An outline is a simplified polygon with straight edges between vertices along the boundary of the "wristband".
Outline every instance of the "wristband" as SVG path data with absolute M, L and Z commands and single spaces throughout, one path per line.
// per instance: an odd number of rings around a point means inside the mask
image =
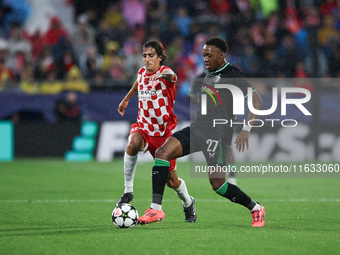
M 248 125 L 244 125 L 242 129 L 243 130 L 250 132 L 252 127 Z

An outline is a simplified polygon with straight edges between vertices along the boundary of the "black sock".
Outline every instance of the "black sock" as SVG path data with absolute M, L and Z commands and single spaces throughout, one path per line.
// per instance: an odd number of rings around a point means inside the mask
M 156 158 L 155 163 L 155 164 L 152 170 L 152 184 L 153 188 L 152 203 L 155 203 L 161 205 L 162 203 L 163 196 L 165 187 L 169 173 L 169 167 L 170 165 L 168 161 L 158 162 L 161 160 L 157 159 Z
M 228 183 L 228 187 L 227 190 L 223 196 L 227 198 L 231 201 L 242 205 L 246 207 L 250 210 L 257 204 L 239 188 L 235 185 Z

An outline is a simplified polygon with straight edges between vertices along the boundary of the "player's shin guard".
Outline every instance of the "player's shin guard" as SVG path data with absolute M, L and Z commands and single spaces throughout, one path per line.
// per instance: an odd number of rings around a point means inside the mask
M 257 204 L 239 188 L 236 186 L 232 184 L 226 182 L 217 190 L 216 191 L 218 194 L 227 198 L 231 201 L 242 205 L 246 207 L 250 210 Z
M 154 165 L 152 171 L 152 184 L 153 188 L 152 203 L 151 207 L 154 209 L 161 210 L 161 206 L 165 187 L 169 173 L 169 170 L 170 164 L 168 161 L 156 158 L 154 162 Z

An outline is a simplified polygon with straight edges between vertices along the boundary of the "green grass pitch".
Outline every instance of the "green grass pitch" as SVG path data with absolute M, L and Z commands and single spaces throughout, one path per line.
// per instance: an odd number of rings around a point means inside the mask
M 197 222 L 193 224 L 185 223 L 182 205 L 173 190 L 166 188 L 163 206 L 166 217 L 164 221 L 130 229 L 116 229 L 111 222 L 111 213 L 116 202 L 123 192 L 123 182 L 122 159 L 107 163 L 90 162 L 86 163 L 68 163 L 61 160 L 20 160 L 8 163 L 0 162 L 0 254 L 152 254 L 340 254 L 340 179 L 334 178 L 318 179 L 314 178 L 276 179 L 242 178 L 238 179 L 239 187 L 257 201 L 262 202 L 266 209 L 266 226 L 262 228 L 251 228 L 251 216 L 247 209 L 224 199 L 213 192 L 207 179 L 192 179 L 190 175 L 188 163 L 178 163 L 178 174 L 186 181 L 190 194 L 196 198 Z M 140 162 L 137 169 L 134 188 L 135 198 L 132 203 L 142 215 L 151 202 L 151 163 Z

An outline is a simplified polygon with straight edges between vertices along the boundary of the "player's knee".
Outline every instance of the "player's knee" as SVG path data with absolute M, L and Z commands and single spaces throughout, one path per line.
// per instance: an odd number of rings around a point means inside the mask
M 141 143 L 133 140 L 132 140 L 128 143 L 127 148 L 127 150 L 128 154 L 132 155 L 137 154 L 140 149 L 141 145 Z
M 177 189 L 180 185 L 180 180 L 178 178 L 176 179 L 169 178 L 167 181 L 167 186 L 173 189 Z
M 171 160 L 170 155 L 162 146 L 161 147 L 157 149 L 155 154 L 155 158 L 161 159 L 169 161 Z
M 168 179 L 167 182 L 167 186 L 171 188 L 173 188 L 174 184 L 173 180 L 172 179 Z
M 213 190 L 215 191 L 219 189 L 225 182 L 225 179 L 215 178 L 210 178 L 209 180 Z

